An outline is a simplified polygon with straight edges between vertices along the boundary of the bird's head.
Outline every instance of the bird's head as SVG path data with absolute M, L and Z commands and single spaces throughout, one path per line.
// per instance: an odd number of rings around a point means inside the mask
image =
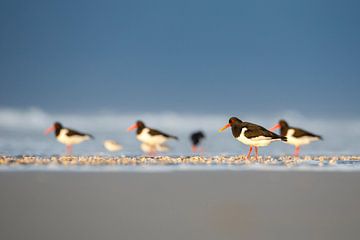
M 130 126 L 127 130 L 130 131 L 137 129 L 141 128 L 139 129 L 145 128 L 145 126 L 144 122 L 140 121 L 139 119 L 137 122 L 136 120 L 136 123 Z
M 219 130 L 219 132 L 221 132 L 230 127 L 231 127 L 236 124 L 242 123 L 243 122 L 239 119 L 235 117 L 231 117 L 229 120 L 228 125 L 227 123 L 224 127 Z
M 271 128 L 268 130 L 273 131 L 277 130 L 275 129 L 284 128 L 288 128 L 288 125 L 286 121 L 285 120 L 281 120 Z
M 62 124 L 58 122 L 55 122 L 52 126 L 45 130 L 44 134 L 47 135 L 52 132 L 58 130 L 62 129 Z

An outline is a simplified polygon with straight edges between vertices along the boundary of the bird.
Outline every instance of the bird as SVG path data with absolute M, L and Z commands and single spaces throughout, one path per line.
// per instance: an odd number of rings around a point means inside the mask
M 299 128 L 294 127 L 290 127 L 288 123 L 284 120 L 280 120 L 279 122 L 270 129 L 270 131 L 275 131 L 275 130 L 280 128 L 280 135 L 286 137 L 287 139 L 287 143 L 295 146 L 294 156 L 298 158 L 300 151 L 300 146 L 309 144 L 312 142 L 322 140 L 323 138 L 319 135 L 314 134 Z
M 119 151 L 123 149 L 123 146 L 118 143 L 114 140 L 108 140 L 104 141 L 104 146 L 108 151 L 113 152 Z
M 136 128 L 136 136 L 137 140 L 138 140 L 147 146 L 143 146 L 142 149 L 148 149 L 148 151 L 151 155 L 156 153 L 156 152 L 160 150 L 167 149 L 167 147 L 163 144 L 166 142 L 170 139 L 173 139 L 178 140 L 178 137 L 168 134 L 162 132 L 158 130 L 147 127 L 144 122 L 139 120 L 134 124 L 127 129 L 129 131 L 135 130 Z
M 66 150 L 67 154 L 71 154 L 72 153 L 73 145 L 81 143 L 87 140 L 94 139 L 94 137 L 90 134 L 88 134 L 76 131 L 69 128 L 65 128 L 61 123 L 57 122 L 55 122 L 52 126 L 47 129 L 44 133 L 46 135 L 54 131 L 56 139 L 61 143 L 65 144 L 66 146 Z
M 192 152 L 197 152 L 198 150 L 202 151 L 201 147 L 200 150 L 198 147 L 203 139 L 205 138 L 205 134 L 201 131 L 196 131 L 198 132 L 194 132 L 190 135 L 190 139 L 192 143 Z
M 275 141 L 286 141 L 286 137 L 278 135 L 268 130 L 261 126 L 248 122 L 244 122 L 239 119 L 235 117 L 231 117 L 228 121 L 230 122 L 218 131 L 221 132 L 230 127 L 231 127 L 234 138 L 243 143 L 250 146 L 249 151 L 245 159 L 249 159 L 253 148 L 255 148 L 255 152 L 256 154 L 255 159 L 258 160 L 258 147 L 263 146 L 267 146 Z

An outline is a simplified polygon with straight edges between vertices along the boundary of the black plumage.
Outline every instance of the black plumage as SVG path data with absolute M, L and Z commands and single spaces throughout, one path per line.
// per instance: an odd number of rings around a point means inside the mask
M 178 140 L 178 137 L 162 132 L 158 130 L 147 127 L 146 126 L 143 121 L 138 121 L 136 122 L 137 128 L 137 134 L 141 134 L 141 132 L 142 132 L 144 128 L 148 128 L 149 130 L 149 134 L 152 136 L 160 135 L 166 137 L 166 138 L 170 138 Z
M 273 130 L 280 128 L 280 135 L 283 136 L 287 136 L 289 140 L 288 143 L 294 145 L 295 147 L 294 157 L 298 157 L 300 152 L 300 146 L 304 145 L 309 144 L 314 141 L 321 140 L 322 140 L 322 137 L 320 136 L 307 131 L 299 128 L 289 126 L 289 124 L 284 120 L 280 120 L 275 126 L 270 129 Z
M 195 132 L 190 135 L 190 139 L 193 145 L 194 146 L 198 146 L 203 139 L 205 138 L 205 134 L 201 131 L 196 131 L 198 132 Z
M 287 141 L 287 138 L 283 136 L 280 136 L 268 130 L 261 126 L 252 123 L 244 122 L 234 116 L 229 119 L 229 123 L 219 130 L 221 132 L 230 127 L 231 127 L 233 136 L 239 141 L 245 144 L 250 146 L 248 154 L 245 156 L 248 160 L 254 147 L 255 149 L 255 159 L 258 159 L 258 147 L 267 146 L 273 142 L 273 141 L 277 141 L 281 140 L 283 141 Z
M 244 122 L 237 118 L 234 117 L 230 118 L 229 123 L 230 124 L 232 129 L 232 133 L 235 138 L 239 137 L 243 128 L 244 128 L 248 129 L 244 132 L 245 137 L 252 139 L 251 138 L 261 137 L 259 136 L 269 137 L 273 139 L 280 139 L 284 141 L 286 141 L 286 137 L 285 136 L 281 136 L 272 132 L 261 126 L 252 123 L 246 122 Z
M 56 122 L 43 133 L 47 136 L 50 132 L 54 131 L 56 139 L 60 142 L 66 145 L 66 149 L 68 154 L 72 153 L 73 146 L 74 144 L 78 144 L 84 141 L 89 140 L 89 138 L 94 138 L 92 135 L 84 133 L 71 129 L 63 127 L 62 123 Z
M 306 136 L 311 137 L 316 137 L 320 139 L 322 139 L 323 138 L 319 135 L 314 134 L 308 131 L 298 128 L 294 127 L 290 127 L 288 123 L 284 120 L 280 120 L 279 122 L 280 128 L 280 132 L 281 136 L 286 136 L 289 129 L 293 129 L 294 131 L 293 137 L 299 138 L 302 137 Z
M 87 136 L 91 138 L 92 139 L 94 139 L 94 136 L 90 134 L 79 132 L 78 131 L 67 128 L 68 132 L 65 134 L 70 137 L 73 136 Z
M 61 123 L 57 122 L 54 123 L 55 131 L 55 136 L 59 136 L 60 132 L 62 129 L 66 129 L 67 130 L 66 135 L 70 137 L 73 136 L 88 136 L 93 139 L 95 138 L 90 134 L 84 133 L 68 128 L 64 128 Z
M 161 135 L 167 138 L 172 138 L 176 140 L 178 140 L 178 137 L 171 135 L 165 133 L 155 129 L 149 128 L 149 134 L 153 136 L 160 135 Z

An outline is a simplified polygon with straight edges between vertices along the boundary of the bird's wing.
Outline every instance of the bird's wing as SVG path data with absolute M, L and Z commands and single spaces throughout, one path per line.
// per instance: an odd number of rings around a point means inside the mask
M 261 126 L 254 124 L 250 123 L 246 123 L 244 127 L 248 129 L 247 130 L 245 133 L 245 136 L 249 138 L 254 138 L 259 136 L 263 136 L 272 138 L 276 139 L 282 137 L 272 132 Z
M 299 128 L 291 128 L 295 130 L 294 134 L 292 135 L 295 137 L 300 138 L 298 137 L 308 136 L 313 137 L 317 137 L 321 139 L 323 138 L 320 136 L 307 131 Z
M 89 136 L 91 138 L 95 138 L 90 134 L 83 133 L 72 129 L 66 129 L 68 130 L 66 134 L 66 135 L 70 137 L 75 135 L 80 136 Z
M 155 135 L 161 135 L 168 138 L 172 138 L 177 140 L 178 138 L 178 137 L 167 134 L 158 130 L 149 128 L 149 134 L 154 136 Z

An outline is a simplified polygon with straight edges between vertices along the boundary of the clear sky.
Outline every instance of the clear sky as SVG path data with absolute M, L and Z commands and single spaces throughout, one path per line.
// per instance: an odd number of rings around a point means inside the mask
M 263 1 L 250 0 L 246 1 L 119 1 L 76 1 L 2 0 L 0 4 L 0 107 L 24 108 L 34 106 L 53 112 L 96 111 L 105 109 L 123 112 L 152 112 L 165 111 L 231 113 L 236 112 L 259 112 L 293 110 L 308 114 L 360 116 L 359 103 L 360 75 L 360 2 L 343 0 Z

